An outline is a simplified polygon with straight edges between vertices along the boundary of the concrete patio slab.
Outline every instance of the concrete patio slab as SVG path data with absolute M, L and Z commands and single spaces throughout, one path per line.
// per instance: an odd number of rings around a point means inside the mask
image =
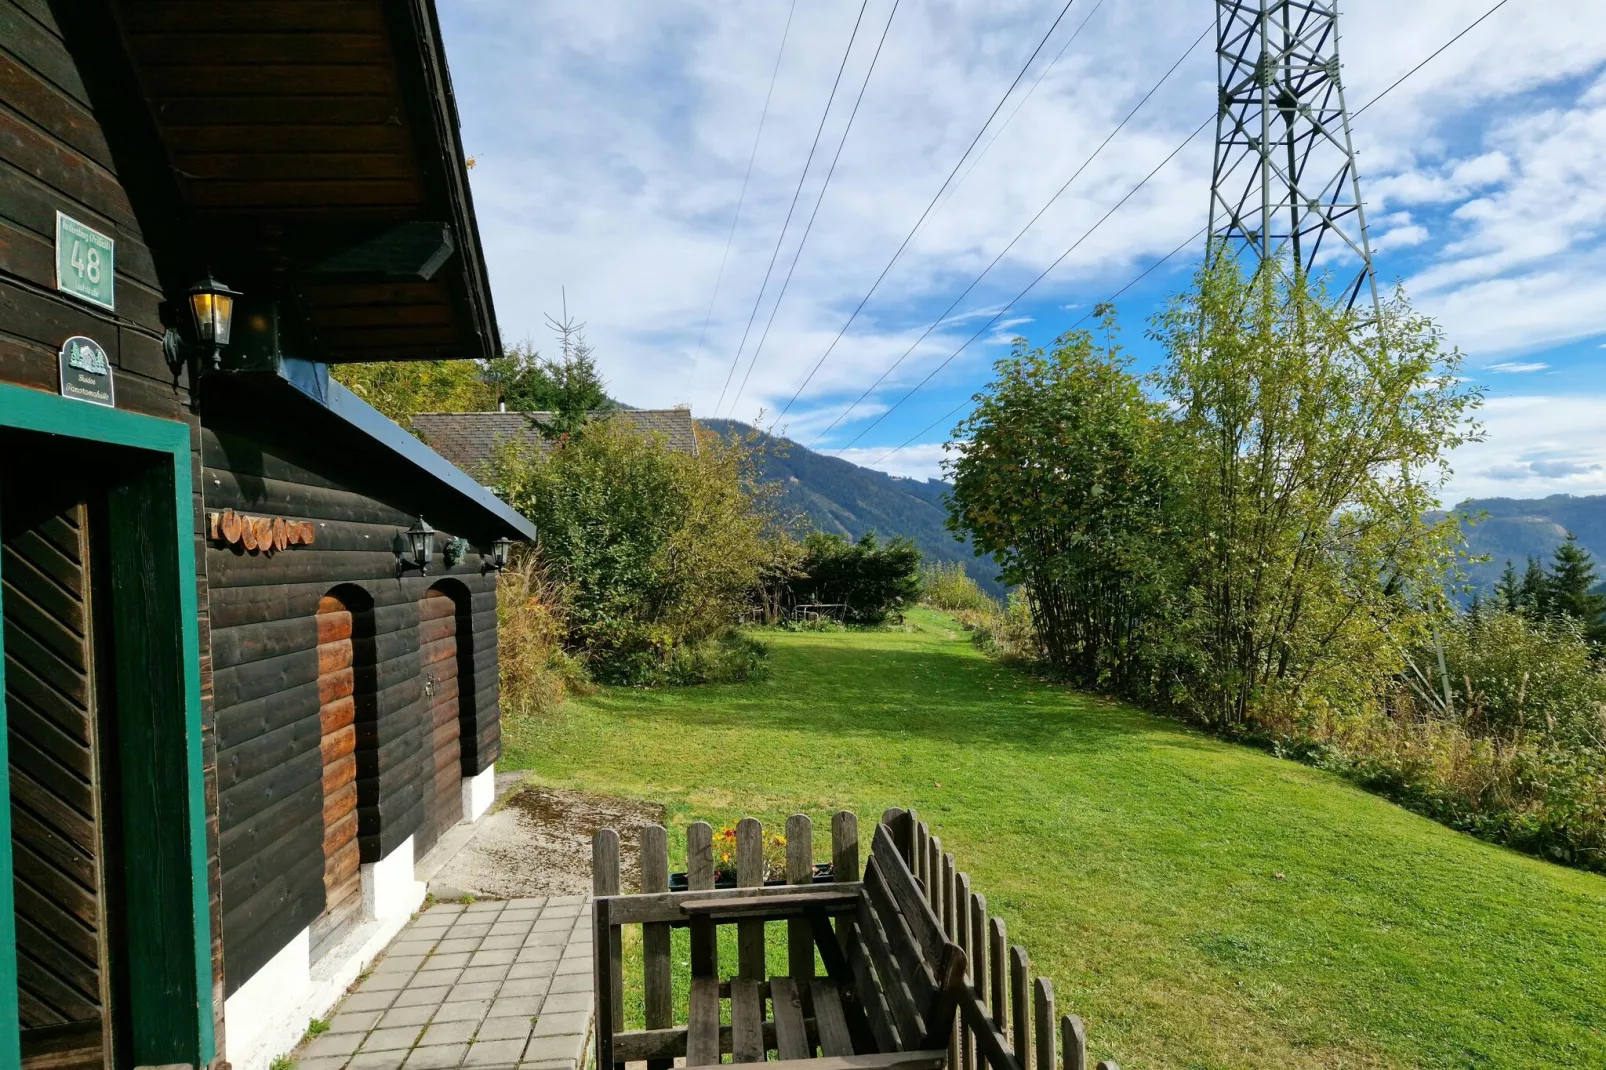
M 327 1031 L 303 1045 L 296 1054 L 301 1070 L 577 1070 L 584 1065 L 594 1007 L 590 977 L 591 907 L 587 896 L 569 896 L 433 904 L 408 924 L 385 955 L 332 1013 Z

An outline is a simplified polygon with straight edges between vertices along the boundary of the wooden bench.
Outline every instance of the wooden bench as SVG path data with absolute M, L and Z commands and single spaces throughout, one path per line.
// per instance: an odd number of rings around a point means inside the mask
M 727 1051 L 735 1062 L 764 1062 L 772 1051 L 781 1063 L 804 1062 L 814 1070 L 939 1070 L 947 1061 L 957 1011 L 966 989 L 966 953 L 948 937 L 886 827 L 878 826 L 862 881 L 843 871 L 843 851 L 838 850 L 834 882 L 602 896 L 594 900 L 597 1012 L 597 1066 L 608 1067 L 642 1059 L 656 1069 L 683 1055 L 688 1066 L 715 1065 Z M 644 949 L 667 951 L 667 941 L 645 938 L 679 926 L 690 930 L 691 970 L 686 1024 L 627 1032 L 602 1026 L 620 1020 L 619 931 L 627 924 L 644 925 Z M 775 921 L 788 922 L 788 973 L 766 978 L 763 925 Z M 736 925 L 740 967 L 727 982 L 719 978 L 717 928 Z M 697 886 L 696 844 L 690 844 L 689 873 Z M 816 951 L 825 975 L 816 976 Z M 730 1026 L 720 1025 L 726 1005 Z

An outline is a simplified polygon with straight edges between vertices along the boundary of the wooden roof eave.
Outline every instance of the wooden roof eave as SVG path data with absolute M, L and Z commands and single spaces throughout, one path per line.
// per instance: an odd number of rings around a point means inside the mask
M 396 52 L 397 69 L 412 122 L 427 197 L 432 209 L 451 222 L 458 252 L 442 269 L 462 322 L 474 336 L 466 339 L 464 356 L 487 360 L 501 355 L 502 349 L 460 136 L 460 124 L 434 0 L 387 0 L 384 9 Z

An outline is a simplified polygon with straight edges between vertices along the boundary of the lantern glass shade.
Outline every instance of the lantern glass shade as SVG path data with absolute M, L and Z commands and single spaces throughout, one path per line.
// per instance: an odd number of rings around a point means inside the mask
M 435 530 L 420 516 L 407 534 L 414 562 L 421 568 L 427 568 L 432 558 Z
M 492 566 L 498 570 L 504 569 L 510 560 L 511 540 L 506 537 L 502 537 L 495 540 L 492 545 Z
M 230 340 L 235 300 L 241 294 L 209 276 L 191 287 L 189 294 L 191 310 L 197 339 L 203 345 L 215 347 L 226 346 Z

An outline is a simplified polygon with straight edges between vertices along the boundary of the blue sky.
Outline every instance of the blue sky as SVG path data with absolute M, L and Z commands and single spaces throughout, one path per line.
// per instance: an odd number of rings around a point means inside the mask
M 522 0 L 450 0 L 440 10 L 499 320 L 507 337 L 551 346 L 542 318 L 566 303 L 588 333 L 615 396 L 640 407 L 689 403 L 696 415 L 771 420 L 794 396 L 948 174 L 1061 7 L 1058 2 L 900 3 L 846 141 L 842 132 L 894 0 L 870 0 L 767 290 L 759 291 L 861 4 L 824 0 L 797 3 L 728 257 L 720 271 L 788 11 L 789 1 L 535 4 Z M 987 381 L 990 365 L 1017 335 L 1044 345 L 1205 224 L 1212 151 L 1208 129 L 925 387 L 870 426 L 1053 261 L 1213 112 L 1216 72 L 1209 42 L 1186 50 L 1214 20 L 1209 0 L 1076 0 L 965 170 L 780 423 L 794 439 L 900 475 L 937 475 L 953 410 Z M 1487 387 L 1486 441 L 1461 450 L 1446 497 L 1606 493 L 1606 124 L 1606 20 L 1592 0 L 1514 0 L 1356 121 L 1354 134 L 1377 266 L 1467 354 L 1468 377 Z M 1353 0 L 1340 14 L 1345 89 L 1352 108 L 1372 97 L 1486 10 L 1491 0 Z M 1119 298 L 1124 336 L 1144 360 L 1143 322 L 1189 278 L 1199 249 L 1189 248 Z M 919 337 L 1184 53 L 1178 70 L 980 285 L 917 346 Z M 776 299 L 839 143 L 841 154 L 783 298 Z M 912 345 L 904 362 L 847 418 L 829 426 Z

